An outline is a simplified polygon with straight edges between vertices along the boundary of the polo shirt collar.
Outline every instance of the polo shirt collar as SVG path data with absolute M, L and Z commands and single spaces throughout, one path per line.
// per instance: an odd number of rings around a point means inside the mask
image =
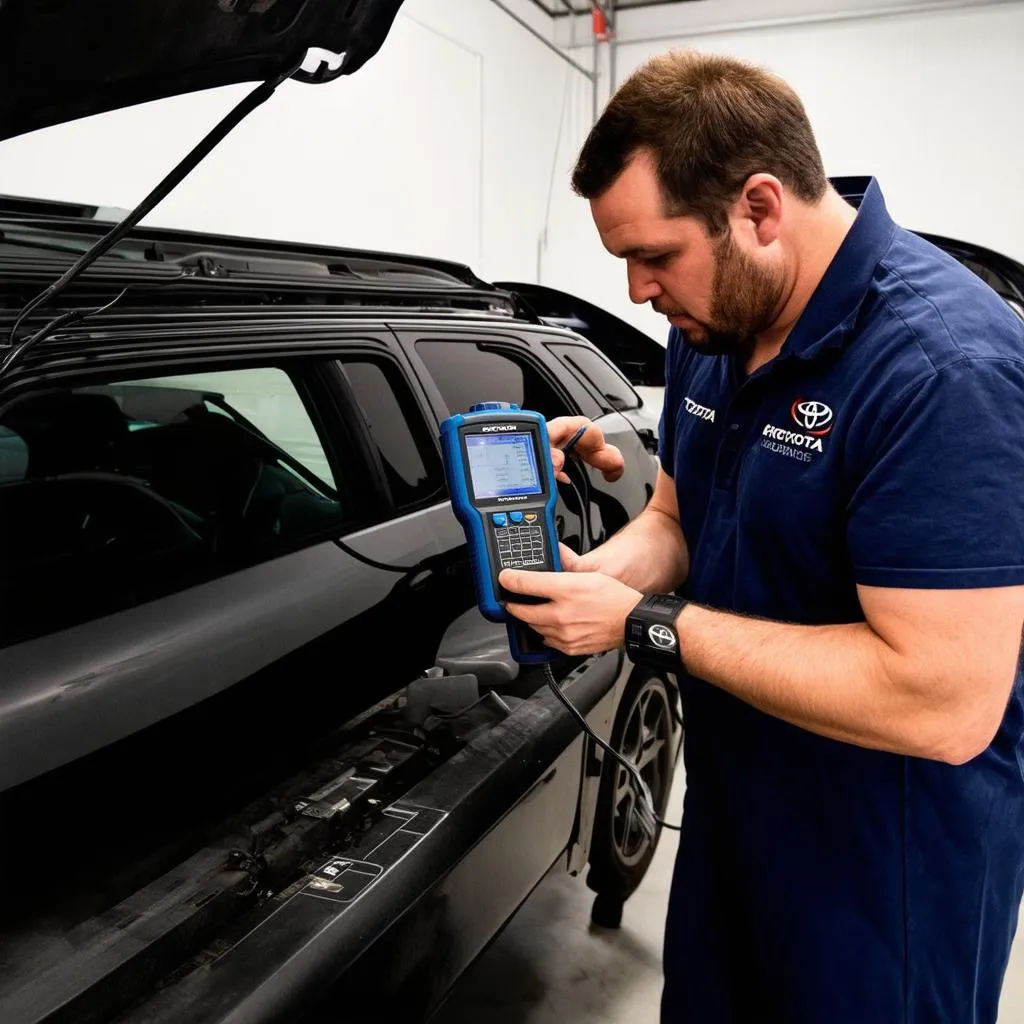
M 779 357 L 794 356 L 801 359 L 811 359 L 824 350 L 842 345 L 848 338 L 858 310 L 869 288 L 878 263 L 889 246 L 896 227 L 887 210 L 881 190 L 874 178 L 868 178 L 855 220 L 818 286 L 783 346 Z

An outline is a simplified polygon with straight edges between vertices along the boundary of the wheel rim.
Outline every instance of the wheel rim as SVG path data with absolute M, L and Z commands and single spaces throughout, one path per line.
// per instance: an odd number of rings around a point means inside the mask
M 668 696 L 663 683 L 656 676 L 645 683 L 631 705 L 619 749 L 620 754 L 636 768 L 650 790 L 656 809 L 660 808 L 664 789 L 667 782 L 671 719 Z M 624 866 L 632 866 L 639 862 L 649 849 L 650 841 L 639 826 L 634 812 L 637 799 L 633 782 L 625 768 L 616 763 L 612 835 L 618 858 Z

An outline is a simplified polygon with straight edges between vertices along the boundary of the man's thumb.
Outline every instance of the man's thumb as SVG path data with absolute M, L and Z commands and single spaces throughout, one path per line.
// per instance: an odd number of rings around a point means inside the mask
M 559 550 L 560 559 L 563 571 L 572 572 L 576 570 L 581 557 L 563 543 L 559 543 Z

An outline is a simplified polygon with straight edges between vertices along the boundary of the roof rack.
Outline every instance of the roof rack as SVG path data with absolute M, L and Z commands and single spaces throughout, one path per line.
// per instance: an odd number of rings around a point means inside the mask
M 389 296 L 397 298 L 400 304 L 422 304 L 498 312 L 532 322 L 538 319 L 519 297 L 478 277 L 468 266 L 454 261 L 396 253 L 170 229 L 136 227 L 93 267 L 86 271 L 74 291 L 102 279 L 155 277 L 165 281 L 181 270 L 183 287 L 192 292 L 202 288 L 250 291 L 261 288 L 313 296 L 331 294 L 331 301 L 387 305 Z M 18 257 L 19 268 L 49 261 L 60 274 L 78 250 L 83 252 L 119 218 L 115 211 L 89 205 L 0 195 L 0 250 L 16 244 L 25 254 Z M 8 274 L 8 282 L 22 275 Z
M 362 276 L 391 273 L 401 270 L 430 276 L 437 285 L 448 281 L 454 286 L 481 288 L 493 287 L 475 275 L 467 265 L 448 260 L 398 253 L 174 229 L 139 227 L 129 233 L 114 251 L 127 247 L 141 250 L 145 258 L 156 261 L 187 258 L 212 251 L 242 257 L 265 257 L 294 264 L 347 264 Z M 117 210 L 82 204 L 0 195 L 0 231 L 6 223 L 49 236 L 56 234 L 91 238 L 101 234 L 119 219 Z
M 82 219 L 96 219 L 101 211 L 101 207 L 62 201 L 38 199 L 30 197 L 11 196 L 0 194 L 0 215 L 9 216 L 48 217 Z

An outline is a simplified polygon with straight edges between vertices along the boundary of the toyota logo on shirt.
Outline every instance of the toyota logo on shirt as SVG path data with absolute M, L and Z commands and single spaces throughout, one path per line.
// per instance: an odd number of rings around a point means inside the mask
M 823 437 L 831 431 L 834 414 L 832 409 L 823 402 L 799 398 L 791 405 L 791 417 L 799 426 L 813 436 L 818 437 Z

